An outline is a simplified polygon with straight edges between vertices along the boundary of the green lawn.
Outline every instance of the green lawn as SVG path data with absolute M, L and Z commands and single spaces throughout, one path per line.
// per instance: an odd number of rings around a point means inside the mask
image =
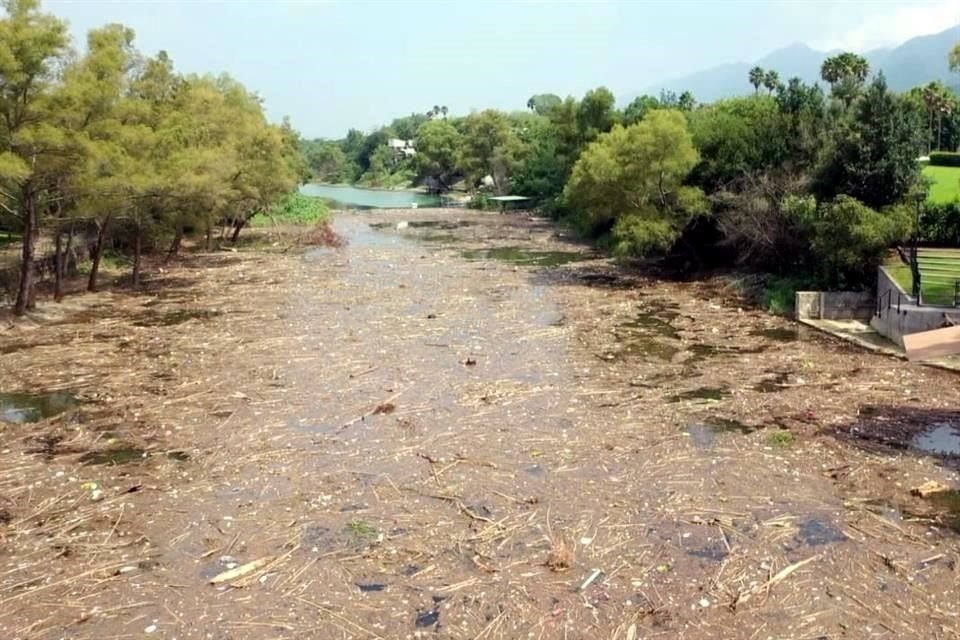
M 960 279 L 960 250 L 928 249 L 921 249 L 920 256 L 920 265 L 923 301 L 930 304 L 939 304 L 950 305 L 954 304 L 955 290 L 955 280 Z M 912 292 L 912 279 L 910 267 L 896 260 L 890 262 L 885 265 L 888 272 L 908 294 Z
M 960 167 L 932 166 L 928 165 L 922 168 L 923 175 L 933 181 L 928 198 L 929 202 L 940 203 L 944 203 L 951 202 L 960 197 Z

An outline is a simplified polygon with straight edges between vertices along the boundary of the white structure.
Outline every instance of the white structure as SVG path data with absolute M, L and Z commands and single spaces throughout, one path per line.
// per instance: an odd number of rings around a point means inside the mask
M 389 139 L 387 142 L 387 146 L 392 149 L 399 159 L 409 158 L 414 157 L 416 153 L 413 140 L 393 139 Z

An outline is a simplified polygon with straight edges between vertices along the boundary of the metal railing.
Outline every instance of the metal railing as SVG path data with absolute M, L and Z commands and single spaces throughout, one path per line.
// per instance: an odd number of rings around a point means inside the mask
M 892 288 L 887 290 L 878 296 L 877 300 L 876 317 L 882 317 L 885 308 L 888 312 L 893 306 L 892 295 L 894 291 Z M 899 315 L 901 312 L 902 294 L 897 292 L 896 310 Z M 960 281 L 958 281 L 958 292 L 960 292 Z M 886 305 L 884 305 L 884 298 L 886 298 Z

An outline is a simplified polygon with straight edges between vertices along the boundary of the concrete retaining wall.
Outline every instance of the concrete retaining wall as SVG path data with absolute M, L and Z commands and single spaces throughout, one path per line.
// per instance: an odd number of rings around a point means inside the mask
M 807 291 L 796 293 L 795 302 L 795 311 L 797 319 L 814 319 L 837 320 L 851 319 L 868 320 L 874 314 L 875 304 L 873 295 L 869 292 L 831 292 Z
M 906 293 L 884 268 L 878 269 L 877 306 L 874 314 L 870 321 L 871 326 L 880 334 L 903 347 L 903 336 L 924 331 L 940 328 L 954 324 L 960 324 L 960 310 L 952 307 L 925 306 L 917 306 L 915 299 Z

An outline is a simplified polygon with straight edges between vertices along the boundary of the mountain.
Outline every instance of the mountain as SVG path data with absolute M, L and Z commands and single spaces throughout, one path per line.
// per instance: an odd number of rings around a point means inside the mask
M 739 62 L 721 65 L 678 78 L 667 80 L 649 87 L 640 93 L 627 96 L 626 103 L 641 94 L 658 96 L 662 90 L 677 92 L 690 91 L 699 102 L 706 102 L 749 93 L 753 90 L 748 80 L 749 70 L 755 66 L 777 71 L 782 82 L 796 76 L 807 82 L 818 82 L 821 62 L 838 51 L 822 52 L 800 43 L 774 51 L 754 63 Z M 873 72 L 883 71 L 889 85 L 893 90 L 902 91 L 939 79 L 950 86 L 960 82 L 960 74 L 953 74 L 948 70 L 947 57 L 950 50 L 960 39 L 960 24 L 937 34 L 916 37 L 896 47 L 876 49 L 864 54 Z

